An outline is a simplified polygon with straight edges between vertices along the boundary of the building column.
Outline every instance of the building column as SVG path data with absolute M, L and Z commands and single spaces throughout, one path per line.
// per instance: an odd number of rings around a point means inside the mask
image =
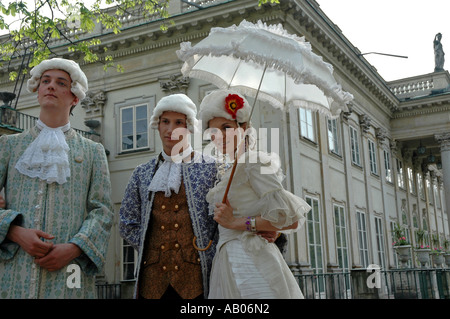
M 348 211 L 347 215 L 349 228 L 348 227 L 349 253 L 349 268 L 362 268 L 362 265 L 360 261 L 360 256 L 358 243 L 357 218 L 356 216 L 353 185 L 353 177 L 351 159 L 351 151 L 349 127 L 349 121 L 352 112 L 352 108 L 350 105 L 349 112 L 341 112 L 341 124 L 340 131 L 342 143 L 342 154 L 344 163 L 345 181 L 345 185 L 347 192 L 347 207 Z
M 445 209 L 442 210 L 447 212 L 447 217 L 449 229 L 450 231 L 450 196 L 448 195 L 450 190 L 450 132 L 446 132 L 448 133 L 438 134 L 435 135 L 436 140 L 439 142 L 440 146 L 441 154 L 442 168 L 443 178 L 445 202 Z

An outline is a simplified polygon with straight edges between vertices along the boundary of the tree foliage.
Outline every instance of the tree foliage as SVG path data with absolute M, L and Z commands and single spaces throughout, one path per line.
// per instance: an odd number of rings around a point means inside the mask
M 26 66 L 22 72 L 38 64 L 43 60 L 57 55 L 49 44 L 55 40 L 60 39 L 67 43 L 68 52 L 81 53 L 86 62 L 100 62 L 104 64 L 105 71 L 108 67 L 115 66 L 120 71 L 120 65 L 115 65 L 112 57 L 105 51 L 100 53 L 92 48 L 100 46 L 101 40 L 96 36 L 89 37 L 85 35 L 93 34 L 96 24 L 101 24 L 104 28 L 116 34 L 121 32 L 123 18 L 130 15 L 139 15 L 145 18 L 160 20 L 160 29 L 166 29 L 173 22 L 169 19 L 168 8 L 170 0 L 92 0 L 88 1 L 50 0 L 31 0 L 25 1 L 13 0 L 7 4 L 0 3 L 0 32 L 7 34 L 0 37 L 0 66 L 20 58 L 21 63 Z M 267 3 L 278 3 L 278 0 L 258 0 L 259 5 Z M 19 75 L 12 70 L 9 74 L 12 81 Z M 29 8 L 30 4 L 34 7 Z

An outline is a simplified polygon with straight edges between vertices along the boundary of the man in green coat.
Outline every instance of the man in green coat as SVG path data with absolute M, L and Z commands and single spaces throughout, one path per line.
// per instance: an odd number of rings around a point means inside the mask
M 70 128 L 69 116 L 73 108 L 83 99 L 88 88 L 86 76 L 76 62 L 56 58 L 44 61 L 31 70 L 27 86 L 30 92 L 37 92 L 40 109 L 39 119 L 35 127 L 16 135 L 4 135 L 0 137 L 0 190 L 4 187 L 6 206 L 0 209 L 0 298 L 95 298 L 95 276 L 103 270 L 113 216 L 110 179 L 106 156 L 103 146 L 83 137 Z

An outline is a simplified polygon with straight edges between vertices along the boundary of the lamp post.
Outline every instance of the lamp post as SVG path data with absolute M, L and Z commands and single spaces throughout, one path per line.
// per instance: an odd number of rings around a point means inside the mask
M 4 104 L 4 105 L 0 106 L 3 108 L 11 108 L 9 105 L 12 100 L 16 97 L 16 95 L 15 93 L 7 92 L 0 92 L 0 100 L 2 100 Z
M 430 155 L 427 157 L 428 163 L 432 164 L 435 163 L 435 157 L 432 153 L 430 149 Z
M 10 107 L 10 103 L 16 96 L 16 94 L 15 93 L 7 92 L 0 92 L 0 100 L 2 100 L 4 104 L 5 105 L 0 106 L 0 124 L 4 123 L 3 122 L 3 118 L 6 117 L 7 120 L 7 114 L 8 110 L 11 110 L 16 111 Z
M 420 140 L 420 144 L 418 148 L 417 147 L 417 151 L 418 155 L 422 155 L 425 154 L 426 150 L 426 147 L 422 145 L 421 141 Z

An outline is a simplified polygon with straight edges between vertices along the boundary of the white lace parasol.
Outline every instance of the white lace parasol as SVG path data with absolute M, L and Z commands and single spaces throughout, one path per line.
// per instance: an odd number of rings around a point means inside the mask
M 260 21 L 255 24 L 243 20 L 238 26 L 234 25 L 227 28 L 212 28 L 210 34 L 196 45 L 192 46 L 190 42 L 183 42 L 177 53 L 178 57 L 185 62 L 182 68 L 183 75 L 208 81 L 220 88 L 231 88 L 245 95 L 251 96 L 270 103 L 273 107 L 286 110 L 290 107 L 304 107 L 319 111 L 331 117 L 337 117 L 341 111 L 347 111 L 347 104 L 354 98 L 351 94 L 344 91 L 334 78 L 332 65 L 323 61 L 321 57 L 312 52 L 311 45 L 302 38 L 288 33 L 281 25 L 267 25 Z

